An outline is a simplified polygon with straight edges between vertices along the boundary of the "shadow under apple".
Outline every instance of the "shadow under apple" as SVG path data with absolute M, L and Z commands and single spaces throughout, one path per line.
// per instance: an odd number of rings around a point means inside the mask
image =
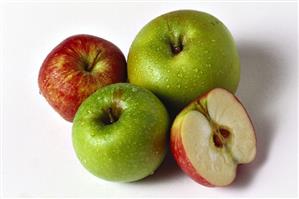
M 166 156 L 162 163 L 153 174 L 153 175 L 148 176 L 145 178 L 135 182 L 132 183 L 135 184 L 148 184 L 155 183 L 153 184 L 159 183 L 168 182 L 176 178 L 180 178 L 180 176 L 184 175 L 183 173 L 177 165 L 171 153 L 170 149 L 168 149 Z
M 273 116 L 269 105 L 273 103 L 273 101 L 278 99 L 281 94 L 285 84 L 281 78 L 279 78 L 283 71 L 277 55 L 273 54 L 271 50 L 271 45 L 268 45 L 249 41 L 247 42 L 241 42 L 238 44 L 238 48 L 241 64 L 241 79 L 238 90 L 236 95 L 238 96 L 248 112 L 255 129 L 257 142 L 257 150 L 256 159 L 250 164 L 239 165 L 237 176 L 234 183 L 230 186 L 233 188 L 242 188 L 247 186 L 251 183 L 253 179 L 258 173 L 258 169 L 261 168 L 266 161 L 270 151 L 272 141 L 275 137 L 276 132 L 276 117 Z

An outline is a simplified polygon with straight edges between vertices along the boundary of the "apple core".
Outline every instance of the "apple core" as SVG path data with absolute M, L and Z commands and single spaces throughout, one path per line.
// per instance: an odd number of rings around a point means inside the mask
M 224 146 L 227 141 L 230 134 L 231 133 L 227 130 L 222 128 L 218 128 L 214 130 L 213 137 L 213 141 L 216 147 L 220 147 L 220 148 Z

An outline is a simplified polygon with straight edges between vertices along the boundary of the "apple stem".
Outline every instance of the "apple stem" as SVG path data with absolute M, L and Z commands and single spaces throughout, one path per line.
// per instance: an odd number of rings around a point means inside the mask
M 86 68 L 86 71 L 91 72 L 89 71 L 93 71 L 92 70 L 98 61 L 99 56 L 101 52 L 101 50 L 97 50 L 97 51 L 96 55 L 91 64 L 88 64 Z
M 115 121 L 113 115 L 112 108 L 108 108 L 107 112 L 109 119 L 110 124 L 114 123 Z
M 180 53 L 183 49 L 184 48 L 182 40 L 182 37 L 181 36 L 177 37 L 179 38 L 173 37 L 170 42 L 171 49 L 173 54 L 176 55 Z
M 182 50 L 180 46 L 174 46 L 172 49 L 172 50 L 174 54 L 179 54 L 177 53 L 181 52 L 181 50 Z
M 113 106 L 106 109 L 103 109 L 103 116 L 101 118 L 101 122 L 102 122 L 106 125 L 108 125 L 112 124 L 118 120 L 120 116 L 120 111 L 115 107 Z
M 183 45 L 180 43 L 177 45 L 171 45 L 172 51 L 172 53 L 176 55 L 180 53 L 183 49 Z

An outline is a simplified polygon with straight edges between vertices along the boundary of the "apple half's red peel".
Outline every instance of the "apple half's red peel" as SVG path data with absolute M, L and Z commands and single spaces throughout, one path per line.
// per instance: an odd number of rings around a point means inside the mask
M 247 112 L 237 98 L 226 89 L 216 88 L 199 97 L 182 110 L 176 118 L 171 129 L 171 150 L 173 155 L 181 169 L 197 182 L 205 186 L 211 187 L 218 186 L 226 186 L 232 183 L 235 178 L 238 164 L 250 163 L 254 160 L 256 152 L 256 139 L 254 129 Z

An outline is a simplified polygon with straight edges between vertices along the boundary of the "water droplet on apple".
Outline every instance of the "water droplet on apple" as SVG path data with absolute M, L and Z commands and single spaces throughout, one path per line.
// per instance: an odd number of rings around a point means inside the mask
M 217 40 L 213 39 L 210 41 L 214 42 Z
M 177 85 L 178 88 L 181 88 L 181 85 Z
M 87 162 L 86 159 L 83 159 L 83 163 L 86 163 Z
M 165 87 L 169 88 L 171 86 L 168 85 Z
M 197 73 L 198 72 L 198 68 L 194 69 L 194 72 Z
M 177 74 L 178 77 L 182 77 L 182 74 L 180 73 Z

